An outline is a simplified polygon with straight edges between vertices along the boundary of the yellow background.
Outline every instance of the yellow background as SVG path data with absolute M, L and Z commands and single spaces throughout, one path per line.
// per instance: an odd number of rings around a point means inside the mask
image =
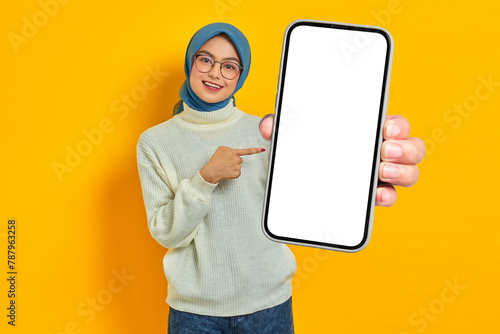
M 184 77 L 183 62 L 188 41 L 197 30 L 208 23 L 222 21 L 235 25 L 248 37 L 252 50 L 252 68 L 246 83 L 236 95 L 239 109 L 260 116 L 273 112 L 283 37 L 287 25 L 298 18 L 376 25 L 389 29 L 395 41 L 388 114 L 401 114 L 411 122 L 412 134 L 426 140 L 428 153 L 420 168 L 420 179 L 413 187 L 398 189 L 398 200 L 392 208 L 376 208 L 372 238 L 367 248 L 355 255 L 290 245 L 299 265 L 294 281 L 293 307 L 296 333 L 492 333 L 498 329 L 499 268 L 498 165 L 500 86 L 480 87 L 481 100 L 474 97 L 482 78 L 500 82 L 498 23 L 499 4 L 494 1 L 458 1 L 438 2 L 429 0 L 373 1 L 263 1 L 251 0 L 183 1 L 67 1 L 51 9 L 52 17 L 40 11 L 50 0 L 5 2 L 0 5 L 1 147 L 1 255 L 2 333 L 166 333 L 168 310 L 166 302 L 167 284 L 161 264 L 165 250 L 149 234 L 136 164 L 137 137 L 146 129 L 170 118 Z M 17 327 L 7 326 L 7 220 L 17 219 Z M 54 162 L 66 164 L 67 151 L 85 143 L 84 131 L 97 130 L 107 119 L 109 130 L 82 160 L 59 179 L 53 167 Z M 136 104 L 115 112 L 122 95 L 138 94 L 149 68 L 169 73 Z M 12 42 L 13 36 L 22 36 L 26 21 L 40 25 L 19 46 Z M 470 111 L 460 114 L 447 109 L 466 103 Z M 128 280 L 116 281 L 114 272 L 125 270 Z M 447 286 L 456 282 L 462 287 L 454 293 Z M 316 173 L 329 173 L 327 165 Z M 356 135 L 355 116 L 351 128 Z

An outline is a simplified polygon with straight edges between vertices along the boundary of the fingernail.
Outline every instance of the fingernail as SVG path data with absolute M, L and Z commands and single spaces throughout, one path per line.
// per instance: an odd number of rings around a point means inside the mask
M 394 165 L 385 164 L 383 170 L 383 177 L 386 179 L 396 179 L 399 175 L 399 171 L 397 167 L 393 166 Z
M 386 191 L 382 191 L 381 200 L 383 202 L 387 202 L 389 200 L 390 196 L 388 192 Z
M 393 123 L 389 123 L 387 126 L 387 136 L 390 137 L 395 137 L 399 135 L 401 131 L 401 129 L 398 125 Z
M 265 148 L 261 148 L 261 151 L 265 151 Z
M 402 149 L 398 144 L 392 143 L 387 142 L 385 146 L 385 156 L 390 159 L 394 159 L 399 158 L 402 154 Z
M 259 125 L 259 129 L 261 128 L 263 121 L 269 117 L 270 117 L 270 114 L 269 114 L 265 116 L 260 120 Z

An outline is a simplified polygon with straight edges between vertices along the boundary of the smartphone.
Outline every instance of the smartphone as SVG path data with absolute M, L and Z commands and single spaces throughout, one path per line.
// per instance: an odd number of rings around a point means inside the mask
M 393 40 L 388 31 L 379 27 L 314 20 L 296 20 L 287 27 L 284 38 L 276 99 L 276 104 L 262 219 L 262 230 L 269 239 L 278 242 L 348 252 L 356 252 L 366 247 L 371 235 L 379 166 L 383 126 L 386 114 L 393 49 Z

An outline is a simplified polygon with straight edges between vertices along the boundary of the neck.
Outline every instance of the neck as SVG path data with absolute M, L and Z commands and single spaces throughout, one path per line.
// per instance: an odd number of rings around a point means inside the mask
M 232 97 L 227 105 L 219 109 L 208 112 L 204 111 L 199 111 L 194 109 L 190 107 L 183 101 L 183 111 L 175 116 L 173 117 L 177 117 L 181 120 L 192 124 L 205 125 L 216 124 L 229 123 L 235 120 L 240 117 L 243 112 L 234 106 L 233 101 Z

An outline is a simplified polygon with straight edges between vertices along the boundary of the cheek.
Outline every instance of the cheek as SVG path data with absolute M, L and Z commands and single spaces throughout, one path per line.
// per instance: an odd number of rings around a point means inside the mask
M 196 69 L 193 62 L 191 67 L 190 76 L 190 83 L 192 87 L 194 82 L 195 83 L 199 73 Z
M 191 87 L 193 90 L 197 90 L 198 84 L 199 86 L 199 81 L 196 75 L 196 73 L 191 72 L 190 77 L 190 83 Z
M 231 89 L 234 91 L 238 83 L 239 79 L 239 76 L 237 79 L 231 80 L 230 85 Z
M 194 71 L 191 70 L 190 75 L 190 81 L 191 85 L 193 83 L 196 76 L 194 72 Z

